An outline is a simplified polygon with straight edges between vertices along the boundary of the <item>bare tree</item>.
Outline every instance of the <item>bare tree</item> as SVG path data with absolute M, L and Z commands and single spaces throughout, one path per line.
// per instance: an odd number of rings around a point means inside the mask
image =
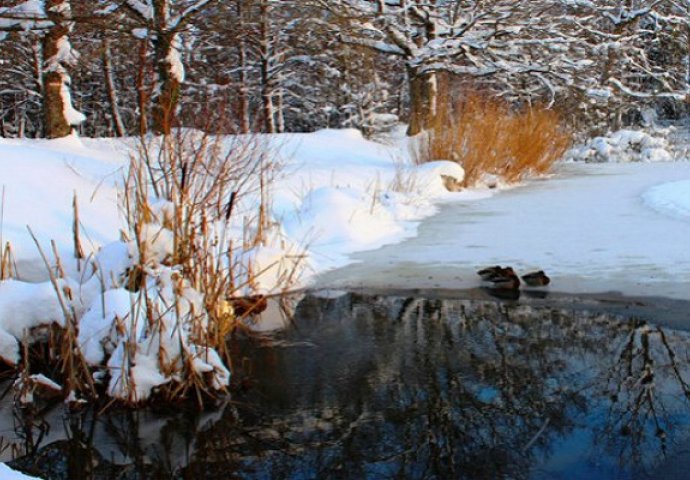
M 70 90 L 71 79 L 69 71 L 77 63 L 78 55 L 72 48 L 70 42 L 70 34 L 73 28 L 71 5 L 69 0 L 46 0 L 42 3 L 26 2 L 0 9 L 0 29 L 7 31 L 40 31 L 42 36 L 42 56 L 44 60 L 40 74 L 43 100 L 44 133 L 47 138 L 57 138 L 69 135 L 73 127 L 84 121 L 85 116 L 73 108 Z
M 576 67 L 570 62 L 564 60 L 564 54 L 552 47 L 557 44 L 566 44 L 570 41 L 554 27 L 553 17 L 547 21 L 548 13 L 557 14 L 561 6 L 547 1 L 501 0 L 450 1 L 386 0 L 365 2 L 350 0 L 314 0 L 328 13 L 330 25 L 341 42 L 361 45 L 402 58 L 406 63 L 410 100 L 409 134 L 413 135 L 430 127 L 436 117 L 438 96 L 438 72 L 448 72 L 466 77 L 479 78 L 490 77 L 508 83 L 513 88 L 523 76 L 527 75 L 538 81 L 553 97 L 555 93 L 554 81 L 566 82 L 568 78 L 567 70 Z
M 185 71 L 182 56 L 182 34 L 190 25 L 197 16 L 219 0 L 126 0 L 122 5 L 134 20 L 147 30 L 154 49 L 154 60 L 157 78 L 157 85 L 155 91 L 153 114 L 153 131 L 169 135 L 178 106 L 182 84 L 185 78 Z

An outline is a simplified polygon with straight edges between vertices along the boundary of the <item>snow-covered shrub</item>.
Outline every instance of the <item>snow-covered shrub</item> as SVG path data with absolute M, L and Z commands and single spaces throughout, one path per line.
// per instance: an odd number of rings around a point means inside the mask
M 439 193 L 445 191 L 456 191 L 460 189 L 463 184 L 465 177 L 465 171 L 457 162 L 443 161 L 433 161 L 418 166 L 415 171 L 415 181 L 416 187 L 413 191 L 423 194 L 427 192 Z
M 565 160 L 602 163 L 607 162 L 647 162 L 670 161 L 674 159 L 670 151 L 670 146 L 668 141 L 662 133 L 653 134 L 642 131 L 632 130 L 619 130 L 606 136 L 593 138 L 582 145 L 570 149 L 565 156 Z
M 554 111 L 539 107 L 518 111 L 498 100 L 487 98 L 475 93 L 465 95 L 458 103 L 447 99 L 439 102 L 439 110 L 432 129 L 422 134 L 413 153 L 418 163 L 436 160 L 451 160 L 459 163 L 465 171 L 464 186 L 476 185 L 489 175 L 508 183 L 516 182 L 528 176 L 543 174 L 559 159 L 570 145 L 571 136 L 564 127 L 558 114 Z
M 191 285 L 179 266 L 166 265 L 173 253 L 172 234 L 159 224 L 148 224 L 143 244 L 155 245 L 154 254 L 149 256 L 146 264 L 142 265 L 137 244 L 133 241 L 127 242 L 126 261 L 103 258 L 103 264 L 119 265 L 119 270 L 107 270 L 102 266 L 93 277 L 105 290 L 92 301 L 90 307 L 80 318 L 78 344 L 86 362 L 94 369 L 103 369 L 109 379 L 107 395 L 133 404 L 146 400 L 156 387 L 169 397 L 182 397 L 190 386 L 197 386 L 199 391 L 214 392 L 228 387 L 230 374 L 217 352 L 215 338 L 209 338 L 210 319 L 203 294 Z M 101 265 L 101 254 L 109 255 L 107 249 L 95 258 L 94 265 Z M 94 289 L 98 286 L 85 284 L 85 290 Z M 111 278 L 110 283 L 102 281 L 105 274 Z M 116 253 L 111 245 L 110 254 Z
M 19 397 L 28 398 L 36 385 L 28 376 L 36 367 L 28 364 L 25 345 L 48 344 L 50 370 L 60 374 L 51 380 L 61 385 L 63 395 L 71 400 L 104 394 L 133 406 L 154 396 L 170 399 L 192 397 L 200 400 L 226 390 L 230 379 L 226 346 L 229 332 L 242 324 L 241 315 L 232 308 L 238 297 L 284 289 L 294 281 L 302 262 L 295 246 L 282 237 L 281 230 L 269 219 L 268 188 L 276 164 L 268 157 L 269 151 L 253 139 L 215 139 L 197 132 L 180 132 L 178 137 L 154 138 L 135 155 L 126 174 L 121 197 L 127 225 L 121 240 L 107 245 L 90 257 L 79 260 L 78 276 L 71 279 L 59 265 L 54 269 L 41 248 L 50 276 L 50 283 L 30 284 L 11 279 L 0 281 L 0 360 L 23 371 Z M 79 234 L 75 227 L 75 254 Z
M 144 398 L 152 388 L 159 387 L 173 398 L 192 388 L 198 392 L 221 389 L 228 385 L 229 373 L 223 365 L 227 334 L 240 325 L 232 307 L 232 297 L 268 292 L 287 287 L 299 269 L 299 260 L 285 260 L 297 249 L 280 235 L 280 231 L 270 220 L 267 190 L 278 164 L 269 157 L 270 150 L 255 139 L 226 140 L 191 131 L 157 140 L 157 145 L 143 145 L 139 156 L 132 161 L 124 192 L 133 265 L 127 270 L 126 288 L 136 293 L 134 302 L 130 301 L 129 323 L 117 330 L 101 331 L 101 345 L 113 347 L 108 362 L 110 376 L 109 395 L 134 401 Z M 125 292 L 113 293 L 117 312 L 117 300 Z M 96 346 L 93 361 L 101 354 Z M 278 259 L 272 262 L 266 258 L 272 255 Z M 128 302 L 120 302 L 120 310 Z
M 65 324 L 65 317 L 61 307 L 59 299 L 51 282 L 32 284 L 11 279 L 0 282 L 0 361 L 12 366 L 17 365 L 21 358 L 20 343 L 24 340 L 31 342 L 35 338 L 37 328 L 54 324 L 63 328 Z M 75 287 L 77 282 L 60 281 L 58 285 L 61 290 Z

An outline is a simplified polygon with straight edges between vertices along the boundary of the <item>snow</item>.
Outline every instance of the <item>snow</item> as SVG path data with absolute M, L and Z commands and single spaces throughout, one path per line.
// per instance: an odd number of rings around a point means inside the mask
M 300 220 L 302 225 L 319 229 L 312 233 L 319 245 L 346 244 L 348 248 L 367 249 L 380 244 L 392 236 L 398 236 L 401 232 L 401 228 L 389 212 L 377 212 L 376 194 L 372 193 L 369 199 L 363 190 L 343 187 L 339 188 L 325 186 L 314 190 L 305 196 Z M 298 229 L 290 228 L 294 232 Z
M 599 162 L 633 162 L 637 161 L 648 162 L 667 162 L 673 160 L 673 156 L 670 150 L 670 146 L 665 136 L 669 132 L 661 131 L 656 131 L 652 133 L 636 130 L 621 130 L 602 137 L 595 137 L 583 145 L 578 146 L 572 149 L 566 154 L 566 158 L 572 161 Z
M 53 285 L 49 282 L 34 284 L 11 280 L 0 281 L 0 359 L 6 363 L 14 365 L 19 361 L 19 343 L 24 338 L 28 338 L 31 329 L 43 325 L 48 325 L 52 323 L 64 324 L 64 317 Z
M 642 198 L 645 204 L 658 212 L 681 220 L 690 221 L 690 180 L 671 182 L 652 187 L 643 194 Z
M 47 64 L 51 66 L 62 64 L 72 65 L 76 64 L 79 58 L 79 54 L 73 49 L 67 35 L 64 35 L 57 40 L 56 44 L 57 50 L 54 56 L 47 60 Z
M 451 192 L 447 186 L 460 187 L 465 171 L 454 162 L 443 161 L 417 166 L 410 164 L 410 142 L 398 130 L 386 145 L 367 140 L 356 130 L 326 130 L 309 134 L 290 134 L 261 137 L 285 167 L 270 191 L 272 211 L 261 240 L 255 243 L 242 238 L 243 213 L 228 229 L 235 240 L 234 257 L 245 269 L 236 273 L 242 292 L 272 292 L 295 269 L 301 286 L 410 286 L 477 287 L 476 269 L 484 265 L 510 264 L 520 271 L 544 268 L 553 279 L 552 288 L 570 292 L 619 290 L 628 293 L 690 298 L 690 261 L 686 241 L 690 236 L 690 162 L 653 161 L 671 159 L 666 139 L 643 131 L 622 131 L 595 139 L 579 149 L 579 159 L 601 158 L 603 163 L 565 162 L 551 176 L 510 187 L 487 177 L 483 187 Z M 132 140 L 90 140 L 74 136 L 52 141 L 0 139 L 0 181 L 4 186 L 2 241 L 11 243 L 20 278 L 0 282 L 0 358 L 13 365 L 19 361 L 19 343 L 34 326 L 64 322 L 63 312 L 25 224 L 29 224 L 44 248 L 54 239 L 69 278 L 58 282 L 67 306 L 79 319 L 78 345 L 100 378 L 109 373 L 109 395 L 137 402 L 148 398 L 156 388 L 176 380 L 188 366 L 219 390 L 228 385 L 230 374 L 215 350 L 206 347 L 195 334 L 209 322 L 202 294 L 180 275 L 179 267 L 169 264 L 175 239 L 168 226 L 175 207 L 166 201 L 151 202 L 151 218 L 140 230 L 138 243 L 121 239 L 117 188 L 123 176 Z M 89 258 L 77 263 L 72 254 L 72 193 L 78 193 L 83 242 Z M 136 294 L 125 289 L 129 270 L 143 259 L 147 282 Z M 242 198 L 237 211 L 255 211 L 256 195 Z M 210 235 L 219 233 L 212 225 Z
M 418 220 L 436 212 L 435 202 L 447 197 L 450 193 L 443 187 L 442 174 L 461 182 L 464 176 L 462 169 L 451 162 L 437 162 L 419 167 L 409 165 L 409 143 L 402 130 L 396 131 L 390 145 L 385 145 L 365 139 L 357 129 L 340 130 L 324 130 L 310 134 L 289 134 L 277 137 L 276 142 L 285 156 L 284 177 L 277 180 L 277 191 L 273 193 L 275 217 L 282 225 L 288 237 L 299 243 L 309 244 L 310 266 L 317 272 L 348 264 L 347 256 L 353 252 L 376 248 L 415 235 Z
M 417 191 L 421 196 L 425 192 L 432 192 L 437 196 L 442 196 L 446 194 L 448 190 L 445 185 L 443 179 L 445 177 L 449 177 L 458 183 L 461 183 L 465 177 L 464 169 L 458 163 L 450 161 L 436 161 L 427 163 L 416 168 Z
M 9 30 L 18 26 L 27 31 L 34 29 L 46 28 L 53 24 L 45 19 L 44 0 L 28 0 L 11 7 L 0 7 L 0 31 L 4 29 Z M 1 18 L 4 16 L 9 18 Z
M 122 174 L 122 168 L 126 161 L 126 154 L 117 150 L 109 141 L 99 142 L 99 149 L 86 147 L 75 135 L 57 140 L 39 140 L 33 141 L 0 139 L 0 183 L 4 189 L 2 237 L 3 243 L 10 241 L 21 279 L 33 281 L 46 280 L 45 269 L 26 227 L 30 226 L 45 249 L 54 238 L 63 259 L 72 257 L 72 199 L 75 192 L 78 199 L 81 222 L 85 225 L 83 243 L 87 255 L 100 247 L 117 239 L 120 225 L 115 184 Z
M 78 341 L 85 359 L 89 365 L 98 365 L 102 363 L 106 353 L 111 354 L 117 344 L 117 337 L 116 326 L 130 330 L 135 327 L 136 333 L 126 331 L 130 336 L 137 337 L 141 336 L 141 331 L 145 325 L 144 320 L 138 323 L 129 321 L 135 302 L 131 292 L 121 288 L 116 288 L 104 292 L 102 301 L 94 303 L 81 319 L 78 337 Z
M 42 374 L 35 374 L 30 376 L 31 380 L 38 384 L 44 385 L 46 387 L 53 390 L 60 391 L 62 388 L 62 386 L 53 381 L 46 377 Z
M 605 88 L 601 89 L 589 89 L 585 92 L 588 96 L 598 100 L 606 100 L 610 99 L 613 95 L 613 91 L 609 88 Z
M 171 76 L 181 83 L 185 81 L 185 72 L 184 65 L 181 58 L 182 45 L 179 33 L 175 34 L 171 42 L 171 47 L 166 59 L 169 66 Z
M 145 3 L 138 0 L 126 0 L 126 3 L 132 8 L 144 19 L 148 21 L 153 20 L 154 16 L 154 11 L 153 6 L 148 3 L 149 2 Z
M 62 100 L 63 108 L 63 114 L 65 119 L 69 125 L 76 126 L 82 123 L 86 120 L 86 116 L 82 113 L 75 109 L 72 103 L 71 94 L 67 83 L 63 83 L 61 87 L 60 94 Z
M 37 477 L 32 477 L 13 470 L 8 466 L 0 462 L 0 478 L 3 480 L 41 480 Z
M 131 32 L 134 37 L 140 40 L 146 39 L 148 36 L 148 29 L 144 28 L 133 28 Z
M 53 381 L 42 374 L 34 374 L 25 379 L 22 375 L 14 383 L 14 388 L 18 395 L 18 401 L 22 404 L 26 405 L 34 402 L 35 398 L 34 393 L 39 386 L 45 390 L 52 391 L 56 394 L 59 395 L 62 390 L 62 386 Z
M 596 164 L 574 163 L 559 165 L 552 177 L 531 182 L 484 199 L 446 203 L 438 214 L 419 225 L 417 236 L 399 244 L 351 256 L 353 264 L 344 269 L 320 276 L 316 280 L 320 286 L 336 288 L 354 287 L 399 288 L 473 288 L 480 284 L 475 272 L 480 267 L 499 264 L 512 266 L 520 273 L 543 269 L 552 277 L 551 290 L 572 293 L 597 293 L 615 291 L 630 295 L 659 296 L 690 300 L 690 257 L 687 240 L 690 236 L 690 161 L 655 163 L 608 163 Z
M 253 272 L 267 270 L 257 286 L 259 291 L 268 292 L 288 266 L 279 267 L 282 251 L 294 256 L 307 255 L 310 276 L 352 263 L 351 255 L 416 237 L 421 220 L 445 209 L 448 202 L 462 203 L 467 209 L 497 201 L 495 197 L 505 186 L 448 192 L 442 177 L 451 177 L 461 183 L 464 172 L 455 162 L 437 162 L 417 167 L 409 164 L 409 145 L 400 130 L 386 145 L 367 140 L 355 129 L 321 131 L 310 134 L 289 134 L 265 137 L 279 153 L 284 167 L 271 192 L 275 228 L 268 243 L 237 254 L 243 261 L 252 263 Z M 81 139 L 75 136 L 53 141 L 0 140 L 0 179 L 5 186 L 3 241 L 11 241 L 21 279 L 46 282 L 44 268 L 25 226 L 30 225 L 44 247 L 54 238 L 65 264 L 72 254 L 71 211 L 72 193 L 77 192 L 86 254 L 102 253 L 96 257 L 107 281 L 131 263 L 132 252 L 118 240 L 122 224 L 118 210 L 116 186 L 128 161 L 127 141 Z M 594 165 L 564 167 L 574 188 L 580 185 L 576 179 L 600 179 L 593 192 L 587 184 L 578 208 L 578 191 L 562 198 L 546 199 L 544 205 L 525 204 L 525 211 L 534 211 L 556 223 L 564 204 L 572 202 L 568 215 L 575 219 L 604 215 L 593 203 L 619 202 L 622 197 L 602 197 L 601 191 L 613 194 L 628 190 L 613 181 L 616 176 L 638 178 L 613 163 L 598 168 Z M 571 152 L 570 159 L 593 159 L 623 162 L 670 159 L 668 140 L 656 133 L 626 130 L 595 139 Z M 655 162 L 627 198 L 636 203 L 624 214 L 633 217 L 641 212 L 656 211 L 677 217 L 687 215 L 686 184 L 665 184 L 683 179 L 676 173 L 658 176 L 651 174 L 681 171 L 684 163 Z M 147 226 L 148 253 L 160 264 L 170 247 L 172 233 L 152 224 Z M 511 203 L 499 217 L 511 227 L 511 236 L 531 238 L 528 227 L 510 220 L 526 216 Z M 465 238 L 475 238 L 468 247 L 471 252 L 490 250 L 500 236 L 489 233 L 495 240 L 482 244 L 483 226 L 478 231 L 454 236 L 462 246 Z M 558 266 L 561 271 L 576 274 L 583 265 L 573 261 Z M 563 172 L 556 178 L 518 190 L 561 184 Z M 604 209 L 620 227 L 631 228 L 617 212 Z M 550 232 L 550 224 L 531 224 L 530 229 Z M 648 260 L 662 270 L 670 266 L 668 260 L 656 262 Z M 542 256 L 526 262 L 540 266 Z M 476 263 L 481 264 L 486 257 L 477 254 Z M 154 207 L 164 215 L 166 206 Z M 611 229 L 602 224 L 602 234 Z M 501 232 L 507 229 L 491 224 Z M 498 197 L 513 196 L 512 191 Z M 100 354 L 94 346 L 94 358 Z

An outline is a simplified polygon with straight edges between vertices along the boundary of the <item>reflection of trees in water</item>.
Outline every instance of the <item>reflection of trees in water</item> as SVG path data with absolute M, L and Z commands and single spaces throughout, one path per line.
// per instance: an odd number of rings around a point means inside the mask
M 617 454 L 621 461 L 645 466 L 645 456 L 651 451 L 659 452 L 666 458 L 668 433 L 678 423 L 687 423 L 685 416 L 677 418 L 678 403 L 690 399 L 690 386 L 687 381 L 688 351 L 687 347 L 688 335 L 684 333 L 664 330 L 634 319 L 629 321 L 613 361 L 602 381 L 602 396 L 608 396 L 608 407 L 604 424 L 597 431 L 599 441 Z
M 136 412 L 101 417 L 101 429 L 129 462 L 131 470 L 145 472 L 143 478 L 380 478 L 528 478 L 532 467 L 548 459 L 560 440 L 578 429 L 587 428 L 593 435 L 592 452 L 600 447 L 623 466 L 640 468 L 652 466 L 657 454 L 669 448 L 676 428 L 687 426 L 688 372 L 688 335 L 600 314 L 486 302 L 350 295 L 330 300 L 307 297 L 298 308 L 295 328 L 275 339 L 271 348 L 249 344 L 236 350 L 258 387 L 234 398 L 220 420 L 199 432 L 199 419 L 182 413 L 166 417 L 158 423 L 140 422 Z M 157 435 L 145 434 L 146 428 L 154 428 Z M 233 374 L 241 380 L 241 369 Z
M 396 318 L 404 333 L 395 343 L 402 346 L 399 364 L 392 379 L 380 385 L 387 403 L 396 405 L 406 451 L 393 470 L 406 476 L 460 477 L 495 477 L 501 475 L 519 477 L 529 470 L 533 445 L 543 445 L 552 433 L 567 426 L 565 407 L 578 394 L 566 386 L 547 382 L 558 363 L 547 360 L 548 352 L 539 336 L 532 335 L 519 320 L 512 321 L 510 312 L 499 307 L 491 311 L 484 309 L 469 313 L 466 305 L 454 305 L 447 302 L 416 300 L 403 303 Z M 391 437 L 384 450 L 398 442 L 399 434 Z
M 15 467 L 41 478 L 65 480 L 102 480 L 169 479 L 179 478 L 179 468 L 189 462 L 193 449 L 194 440 L 200 429 L 204 428 L 204 416 L 193 410 L 187 412 L 176 409 L 157 415 L 149 411 L 116 410 L 100 416 L 93 408 L 87 408 L 82 411 L 64 413 L 61 425 L 54 421 L 50 429 L 62 439 L 41 446 L 37 436 L 29 437 L 24 432 L 39 429 L 38 418 L 25 411 L 13 440 L 15 446 L 21 445 L 31 453 L 20 455 L 14 463 Z
M 650 382 L 640 373 L 648 370 L 654 350 L 676 360 L 662 367 L 674 374 L 663 379 L 665 391 L 688 390 L 681 374 L 687 368 L 686 335 L 654 329 L 654 338 L 642 334 L 642 324 L 604 315 L 484 302 L 355 296 L 332 300 L 305 299 L 298 313 L 299 338 L 313 339 L 320 347 L 314 351 L 291 352 L 271 351 L 257 358 L 256 375 L 271 384 L 260 391 L 265 401 L 254 405 L 268 414 L 251 419 L 239 415 L 254 435 L 271 428 L 276 434 L 276 443 L 272 446 L 229 445 L 223 431 L 215 429 L 208 431 L 189 471 L 208 471 L 210 463 L 219 465 L 232 457 L 237 476 L 251 476 L 258 471 L 270 476 L 296 477 L 475 478 L 527 478 L 531 467 L 550 453 L 554 441 L 583 426 L 596 430 L 596 442 L 626 447 L 615 451 L 624 467 L 652 462 L 660 444 L 642 456 L 644 435 L 657 435 L 657 427 L 651 430 L 645 416 L 651 414 L 667 434 L 667 410 L 682 414 L 679 423 L 686 423 L 686 405 L 658 391 L 658 382 Z M 628 357 L 630 370 L 640 375 L 637 383 L 616 375 L 617 367 Z M 627 426 L 636 435 L 621 436 L 618 424 L 632 418 L 640 424 Z M 645 401 L 638 409 L 622 401 L 623 397 Z M 618 389 L 618 402 L 612 402 L 611 389 Z M 293 356 L 304 357 L 296 363 Z
M 91 479 L 103 471 L 99 466 L 102 460 L 99 454 L 93 449 L 94 431 L 94 425 L 93 418 L 89 419 L 91 412 L 87 410 L 82 412 L 66 415 L 63 419 L 62 425 L 55 425 L 49 426 L 46 421 L 36 414 L 30 406 L 15 410 L 16 417 L 19 421 L 16 425 L 16 434 L 15 445 L 21 444 L 27 453 L 17 464 L 30 473 L 43 476 L 52 473 L 51 478 L 76 478 Z M 64 431 L 64 439 L 52 442 L 46 446 L 41 445 L 44 435 L 48 435 L 51 429 L 60 428 Z M 40 436 L 34 436 L 31 431 L 40 431 Z

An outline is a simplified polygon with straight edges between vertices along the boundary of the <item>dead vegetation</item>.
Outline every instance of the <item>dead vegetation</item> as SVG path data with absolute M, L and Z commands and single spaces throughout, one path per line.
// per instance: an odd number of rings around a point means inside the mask
M 571 133 L 564 127 L 558 112 L 541 106 L 514 108 L 502 100 L 470 91 L 457 100 L 452 99 L 448 94 L 442 95 L 437 106 L 438 111 L 432 128 L 420 136 L 412 152 L 414 160 L 417 164 L 437 160 L 451 160 L 460 163 L 465 171 L 464 187 L 475 186 L 488 175 L 495 176 L 508 183 L 517 182 L 529 176 L 547 173 L 555 161 L 562 157 L 571 144 Z
M 255 137 L 224 137 L 182 129 L 169 136 L 141 138 L 123 180 L 121 203 L 126 226 L 121 232 L 121 240 L 112 252 L 105 249 L 85 258 L 81 237 L 77 198 L 73 204 L 74 259 L 79 277 L 71 279 L 54 244 L 50 256 L 33 237 L 45 264 L 57 302 L 55 321 L 26 332 L 16 369 L 20 378 L 15 387 L 22 404 L 32 403 L 36 388 L 35 374 L 43 374 L 61 390 L 61 397 L 74 404 L 98 398 L 135 406 L 154 398 L 174 402 L 190 398 L 201 405 L 224 394 L 229 386 L 231 361 L 227 343 L 233 331 L 248 329 L 248 318 L 266 308 L 266 294 L 284 292 L 295 284 L 304 257 L 282 237 L 278 226 L 270 219 L 270 186 L 279 167 L 274 151 Z M 12 275 L 11 251 L 7 246 L 2 253 L 1 279 Z M 270 281 L 262 282 L 262 275 L 270 275 Z

